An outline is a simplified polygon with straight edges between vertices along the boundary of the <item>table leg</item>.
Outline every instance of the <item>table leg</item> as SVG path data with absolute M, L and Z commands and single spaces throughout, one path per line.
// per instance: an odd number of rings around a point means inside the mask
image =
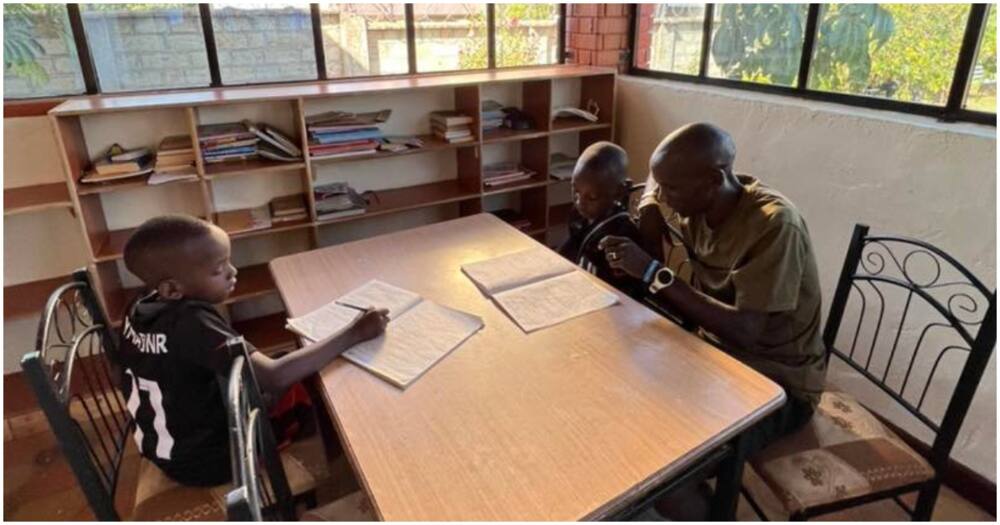
M 712 506 L 710 519 L 714 521 L 735 521 L 737 508 L 739 501 L 745 457 L 742 434 L 731 441 L 731 453 L 720 464 L 717 473 L 715 491 L 712 501 Z

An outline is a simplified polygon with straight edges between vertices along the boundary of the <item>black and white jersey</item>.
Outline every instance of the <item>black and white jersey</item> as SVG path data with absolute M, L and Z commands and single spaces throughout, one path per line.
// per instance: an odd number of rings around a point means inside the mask
M 228 376 L 231 360 L 223 343 L 237 334 L 210 303 L 189 300 L 163 301 L 154 293 L 133 303 L 123 321 L 120 348 L 124 373 L 123 390 L 128 408 L 136 423 L 134 436 L 143 456 L 155 463 L 171 478 L 186 485 L 211 486 L 227 482 L 231 475 L 226 407 L 218 378 Z

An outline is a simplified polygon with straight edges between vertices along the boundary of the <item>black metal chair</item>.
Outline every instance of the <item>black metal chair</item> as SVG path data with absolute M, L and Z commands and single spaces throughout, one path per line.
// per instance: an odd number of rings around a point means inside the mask
M 133 422 L 120 391 L 120 370 L 112 357 L 118 347 L 94 295 L 87 270 L 75 271 L 70 282 L 58 288 L 48 299 L 38 329 L 35 351 L 24 356 L 21 365 L 61 448 L 97 520 L 120 520 L 115 506 L 115 496 L 126 443 L 133 430 Z
M 910 238 L 870 235 L 868 226 L 856 224 L 822 336 L 829 356 L 834 356 L 872 385 L 872 393 L 889 397 L 935 435 L 927 458 L 923 458 L 849 395 L 826 391 L 810 424 L 771 445 L 750 461 L 793 520 L 801 520 L 874 501 L 891 498 L 916 520 L 930 520 L 940 486 L 942 473 L 996 342 L 996 295 L 955 259 L 931 244 Z M 939 375 L 943 361 L 960 370 L 956 381 Z M 917 492 L 916 506 L 910 509 L 899 496 Z M 900 318 L 890 321 L 888 312 L 891 305 L 899 305 Z M 840 333 L 845 317 L 856 318 L 852 328 Z M 758 514 L 763 514 L 750 492 L 743 492 Z

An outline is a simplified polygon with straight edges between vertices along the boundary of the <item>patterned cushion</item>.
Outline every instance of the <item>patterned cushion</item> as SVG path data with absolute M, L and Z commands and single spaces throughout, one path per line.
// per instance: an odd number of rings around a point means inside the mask
M 750 460 L 751 465 L 782 502 L 790 515 L 821 505 L 932 479 L 934 471 L 924 458 L 913 450 L 849 395 L 837 392 L 825 392 L 811 421 L 798 431 L 775 442 Z

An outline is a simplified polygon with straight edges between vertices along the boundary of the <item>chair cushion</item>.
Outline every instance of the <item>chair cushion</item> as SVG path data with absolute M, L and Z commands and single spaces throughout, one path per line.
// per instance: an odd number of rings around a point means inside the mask
M 350 494 L 330 503 L 314 509 L 306 511 L 302 516 L 302 521 L 376 521 L 373 509 L 363 491 L 356 491 Z
M 143 458 L 140 463 L 136 493 L 132 516 L 132 521 L 221 521 L 226 519 L 224 500 L 225 494 L 231 488 L 230 483 L 208 488 L 184 486 L 171 479 L 151 462 Z
M 750 460 L 751 465 L 782 502 L 790 515 L 821 505 L 930 480 L 935 474 L 928 462 L 887 428 L 866 409 L 849 395 L 838 392 L 824 392 L 812 420 L 798 431 L 775 442 Z

